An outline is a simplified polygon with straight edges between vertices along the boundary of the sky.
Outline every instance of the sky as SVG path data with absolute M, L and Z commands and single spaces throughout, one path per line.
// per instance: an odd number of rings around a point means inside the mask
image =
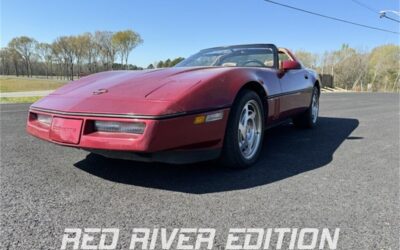
M 140 34 L 145 42 L 132 51 L 128 62 L 144 67 L 156 61 L 180 56 L 187 57 L 204 48 L 217 46 L 250 43 L 271 43 L 294 50 L 305 50 L 316 53 L 337 49 L 344 43 L 362 50 L 369 50 L 379 45 L 392 43 L 399 44 L 399 35 L 372 30 L 321 18 L 279 6 L 260 0 L 112 0 L 1 0 L 1 23 L 0 44 L 2 48 L 14 37 L 25 35 L 32 37 L 41 42 L 52 43 L 58 36 L 73 35 L 100 30 L 115 31 L 132 29 Z M 274 0 L 277 2 L 351 21 L 395 31 L 399 31 L 399 23 L 383 18 L 369 9 L 362 7 L 351 0 Z M 400 10 L 399 0 L 355 0 L 377 11 L 384 10 Z

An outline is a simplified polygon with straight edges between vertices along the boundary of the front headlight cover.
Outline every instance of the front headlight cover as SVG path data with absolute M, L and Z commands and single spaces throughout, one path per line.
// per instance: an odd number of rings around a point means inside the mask
M 94 127 L 96 131 L 103 132 L 113 132 L 128 133 L 139 134 L 143 134 L 146 126 L 146 124 L 142 122 L 126 122 L 106 121 L 94 121 Z

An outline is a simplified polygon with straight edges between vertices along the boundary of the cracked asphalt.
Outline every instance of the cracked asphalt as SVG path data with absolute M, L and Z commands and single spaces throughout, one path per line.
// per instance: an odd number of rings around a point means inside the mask
M 340 229 L 338 249 L 399 249 L 399 204 L 399 94 L 378 93 L 322 94 L 319 126 L 313 130 L 301 130 L 285 125 L 269 130 L 265 139 L 261 158 L 255 166 L 249 169 L 237 171 L 222 168 L 213 163 L 178 166 L 158 164 L 150 164 L 108 159 L 79 150 L 60 146 L 45 142 L 27 135 L 25 131 L 25 123 L 29 104 L 1 104 L 0 232 L 0 249 L 60 249 L 62 236 L 66 227 L 116 227 L 120 229 L 119 249 L 128 249 L 132 228 L 155 227 L 212 227 L 217 229 L 214 248 L 223 249 L 229 228 L 237 227 L 244 228 L 301 228 L 308 227 Z

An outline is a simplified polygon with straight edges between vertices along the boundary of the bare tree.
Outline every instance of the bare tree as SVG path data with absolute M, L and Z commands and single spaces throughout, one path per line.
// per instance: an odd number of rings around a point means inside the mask
M 55 42 L 55 48 L 57 52 L 63 59 L 64 64 L 65 68 L 64 69 L 65 75 L 69 75 L 69 79 L 72 80 L 74 79 L 74 64 L 75 56 L 73 44 L 74 42 L 74 37 L 70 36 L 64 36 L 57 38 Z
M 61 49 L 58 42 L 54 41 L 51 46 L 52 46 L 53 63 L 54 62 L 56 66 L 56 75 L 60 77 L 61 80 L 64 76 L 66 76 L 64 69 L 64 57 Z
M 99 57 L 100 48 L 96 42 L 94 36 L 90 33 L 84 33 L 83 35 L 84 37 L 82 46 L 85 48 L 85 54 L 84 52 L 87 61 L 87 65 L 89 73 L 92 73 L 97 71 L 97 67 L 96 66 L 97 62 L 97 58 Z
M 335 65 L 336 85 L 348 89 L 357 90 L 361 90 L 362 86 L 365 81 L 367 75 L 368 65 L 368 59 L 367 55 L 358 51 L 354 50 L 349 50 L 347 56 Z
M 0 51 L 0 67 L 1 71 L 0 71 L 2 75 L 9 75 L 11 74 L 12 60 L 12 53 L 10 48 L 1 48 Z
M 114 45 L 117 49 L 117 53 L 118 53 L 121 59 L 121 65 L 123 65 L 123 61 L 125 61 L 125 69 L 127 69 L 128 65 L 128 60 L 130 52 L 136 47 L 140 44 L 144 42 L 143 41 L 139 34 L 131 30 L 126 30 L 124 31 L 120 31 L 115 33 L 112 38 L 112 41 Z
M 389 45 L 384 45 L 374 48 L 370 54 L 369 63 L 369 74 L 371 78 L 371 83 L 373 90 L 382 90 L 387 91 L 393 89 L 398 89 L 398 78 L 400 66 L 400 46 L 388 44 Z
M 74 55 L 76 59 L 76 63 L 78 68 L 78 78 L 81 73 L 81 66 L 83 58 L 84 58 L 88 51 L 89 42 L 89 38 L 87 36 L 83 35 L 78 35 L 80 36 L 71 37 L 71 44 Z
M 14 49 L 22 56 L 25 66 L 27 77 L 32 76 L 31 63 L 31 58 L 35 50 L 37 42 L 35 39 L 25 36 L 20 36 L 22 37 L 17 37 L 11 40 L 8 46 Z
M 36 49 L 37 53 L 45 65 L 46 78 L 48 78 L 49 74 L 49 70 L 51 73 L 52 69 L 52 65 L 53 55 L 52 47 L 50 44 L 46 43 L 38 43 Z
M 296 57 L 308 68 L 312 68 L 315 69 L 317 65 L 317 63 L 318 55 L 302 50 L 299 50 L 295 52 Z
M 106 69 L 112 69 L 112 66 L 115 60 L 116 50 L 115 44 L 112 42 L 113 32 L 109 31 L 96 31 L 95 34 L 95 39 L 96 43 L 99 48 L 99 51 L 102 56 L 103 60 L 103 64 L 104 64 Z

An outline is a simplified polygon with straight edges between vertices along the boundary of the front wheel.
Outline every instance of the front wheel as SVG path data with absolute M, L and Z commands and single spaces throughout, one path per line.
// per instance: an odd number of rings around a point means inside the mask
M 319 106 L 319 92 L 317 87 L 314 87 L 313 90 L 311 101 L 309 108 L 303 113 L 297 117 L 293 118 L 293 123 L 296 127 L 303 128 L 312 128 L 316 126 L 318 120 Z
M 250 90 L 242 90 L 239 94 L 231 110 L 228 122 L 225 136 L 224 145 L 222 152 L 221 159 L 222 164 L 231 168 L 245 168 L 250 166 L 256 162 L 261 151 L 264 132 L 264 111 L 262 102 L 258 94 Z

